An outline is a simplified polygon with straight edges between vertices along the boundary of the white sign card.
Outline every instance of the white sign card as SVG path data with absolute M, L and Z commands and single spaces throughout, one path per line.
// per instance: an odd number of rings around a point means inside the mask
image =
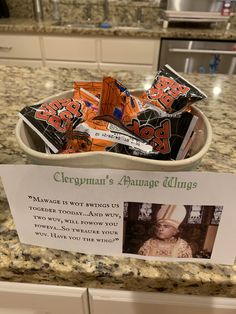
M 192 172 L 179 172 L 171 173 L 100 169 L 84 169 L 46 166 L 26 165 L 0 165 L 0 172 L 20 241 L 26 244 L 90 254 L 108 255 L 139 258 L 149 260 L 172 261 L 211 262 L 226 264 L 233 264 L 235 259 L 236 213 L 235 209 L 236 193 L 236 176 L 232 174 Z

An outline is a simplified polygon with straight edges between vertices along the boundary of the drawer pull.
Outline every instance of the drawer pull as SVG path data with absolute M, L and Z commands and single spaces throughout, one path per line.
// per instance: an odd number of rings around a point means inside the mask
M 8 46 L 10 47 L 8 47 L 0 46 L 0 51 L 8 52 L 12 50 L 13 47 Z
M 209 54 L 213 54 L 228 55 L 236 55 L 236 52 L 233 50 L 220 50 L 198 49 L 191 49 L 173 48 L 169 48 L 169 52 L 189 53 Z

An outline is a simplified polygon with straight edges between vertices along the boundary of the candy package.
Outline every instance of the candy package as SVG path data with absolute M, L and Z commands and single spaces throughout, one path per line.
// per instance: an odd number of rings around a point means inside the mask
M 122 121 L 124 125 L 132 121 L 132 118 L 136 116 L 139 112 L 143 110 L 141 102 L 139 98 L 131 95 L 131 94 L 125 86 L 115 79 L 111 77 L 104 77 L 103 81 L 102 90 L 99 107 L 98 115 L 102 116 L 106 115 L 110 115 Z
M 97 111 L 98 111 L 100 98 L 102 87 L 102 82 L 74 82 L 74 99 L 83 100 L 86 104 L 87 106 L 92 108 Z
M 182 154 L 195 128 L 198 118 L 189 112 L 185 112 L 174 117 L 160 117 L 156 111 L 151 109 L 147 109 L 139 113 L 136 118 L 133 119 L 131 123 L 127 124 L 126 127 L 132 134 L 136 135 L 139 140 L 144 142 L 152 147 L 152 150 L 146 153 L 142 152 L 133 151 L 132 147 L 127 148 L 121 145 L 114 147 L 111 151 L 133 155 L 138 155 L 141 157 L 161 160 L 160 159 L 166 160 L 179 159 L 180 154 Z M 100 119 L 108 121 L 121 127 L 120 121 L 113 117 L 107 115 L 107 116 L 96 117 L 96 119 Z
M 99 99 L 101 94 L 102 88 L 102 82 L 89 82 L 86 81 L 82 82 L 74 82 L 73 86 L 74 88 L 74 98 L 83 98 L 83 95 L 81 94 L 81 90 L 84 91 L 88 92 L 95 96 L 95 97 Z
M 49 103 L 44 103 L 30 106 L 24 108 L 20 111 L 19 115 L 23 120 L 27 124 L 38 134 L 54 153 L 59 152 L 63 147 L 67 141 L 67 132 L 81 122 L 83 118 L 83 112 L 86 107 L 84 102 L 70 98 L 68 99 L 58 99 Z
M 135 149 L 145 153 L 152 151 L 152 147 L 146 143 L 142 140 L 140 140 L 135 136 L 121 128 L 110 123 L 102 120 L 88 120 L 85 122 L 81 123 L 73 130 L 65 148 L 62 153 L 74 152 L 101 151 L 112 151 L 116 145 L 121 145 L 129 147 L 132 149 Z
M 143 104 L 145 106 L 152 106 L 153 109 L 157 108 L 169 114 L 171 114 L 184 111 L 187 107 L 195 102 L 206 98 L 206 95 L 195 86 L 189 82 L 181 76 L 168 65 L 165 65 L 157 74 L 152 84 L 151 88 L 144 92 L 142 96 Z

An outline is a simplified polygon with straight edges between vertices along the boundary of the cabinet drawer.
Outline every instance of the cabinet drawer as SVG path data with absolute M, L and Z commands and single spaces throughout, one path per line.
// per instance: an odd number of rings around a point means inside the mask
M 40 59 L 41 57 L 41 52 L 40 48 L 39 37 L 35 36 L 25 35 L 24 36 L 18 35 L 5 35 L 1 34 L 0 37 L 0 58 L 4 58 L 35 59 Z
M 199 296 L 177 295 L 164 293 L 144 292 L 138 292 L 98 289 L 89 289 L 90 311 L 91 314 L 102 314 L 107 313 L 118 314 L 122 313 L 137 314 L 141 314 L 145 313 L 152 314 L 159 314 L 163 313 L 170 314 L 236 314 L 236 301 L 232 298 L 227 298 Z
M 118 39 L 101 39 L 101 61 L 105 63 L 117 63 L 140 64 L 147 64 L 152 65 L 155 59 L 156 49 L 156 42 L 152 40 L 144 39 L 122 39 L 116 38 Z
M 85 61 L 96 62 L 96 39 L 90 38 L 63 37 L 45 36 L 43 39 L 45 56 L 46 60 L 56 60 L 81 61 Z
M 86 288 L 69 287 L 22 283 L 4 282 L 0 282 L 0 314 L 66 314 L 64 313 L 73 314 L 89 314 L 87 291 Z

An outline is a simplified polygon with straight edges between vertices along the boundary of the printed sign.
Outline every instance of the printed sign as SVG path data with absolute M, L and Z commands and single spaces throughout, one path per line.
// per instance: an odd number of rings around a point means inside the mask
M 171 261 L 214 262 L 233 265 L 235 256 L 235 223 L 236 219 L 235 200 L 236 176 L 232 174 L 192 172 L 177 172 L 173 173 L 133 171 L 104 169 L 84 169 L 61 167 L 26 165 L 0 165 L 0 172 L 20 241 L 26 244 L 90 254 L 125 256 L 150 260 Z

